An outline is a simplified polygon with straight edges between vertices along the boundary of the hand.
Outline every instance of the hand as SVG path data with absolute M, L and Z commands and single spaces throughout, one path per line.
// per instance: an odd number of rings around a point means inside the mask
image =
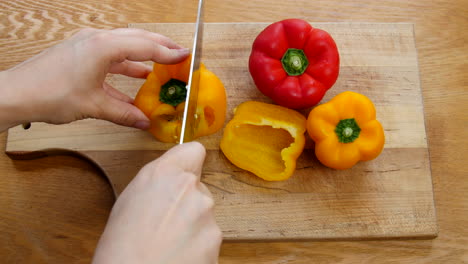
M 222 238 L 221 232 L 215 221 L 212 209 L 214 204 L 210 192 L 200 181 L 200 177 L 205 154 L 205 150 L 201 144 L 194 142 L 174 147 L 158 159 L 146 165 L 137 175 L 121 194 L 113 208 L 106 227 L 97 247 L 94 258 L 92 263 L 164 263 L 179 264 L 216 263 Z
M 9 70 L 0 73 L 0 85 L 3 97 L 0 101 L 0 109 L 8 112 L 8 114 L 0 114 L 0 130 L 23 123 L 39 121 L 57 124 L 66 123 L 85 118 L 95 118 L 108 120 L 117 124 L 145 129 L 149 128 L 149 120 L 139 109 L 132 105 L 133 99 L 112 87 L 104 81 L 107 73 L 116 73 L 138 78 L 145 78 L 152 69 L 140 62 L 150 60 L 161 63 L 173 64 L 181 61 L 187 57 L 189 53 L 188 49 L 183 49 L 168 38 L 158 34 L 138 29 L 129 29 L 123 28 L 111 30 L 84 29 L 69 39 L 60 44 L 48 49 L 29 60 Z

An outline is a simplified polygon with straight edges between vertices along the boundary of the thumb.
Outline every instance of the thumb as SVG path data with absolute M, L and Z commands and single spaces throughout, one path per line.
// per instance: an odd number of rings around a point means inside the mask
M 112 122 L 116 124 L 125 126 L 129 127 L 133 127 L 145 130 L 150 128 L 150 121 L 143 112 L 131 103 L 121 101 L 105 93 L 100 94 L 104 98 L 98 101 L 102 102 L 98 106 L 99 110 L 94 114 L 90 114 L 95 118 L 106 120 Z
M 193 173 L 200 179 L 202 171 L 202 169 L 206 154 L 206 150 L 204 146 L 199 142 L 193 141 L 194 142 L 185 143 L 174 147 L 170 149 L 159 158 L 159 162 L 163 162 L 169 166 L 174 166 L 179 168 L 186 172 Z

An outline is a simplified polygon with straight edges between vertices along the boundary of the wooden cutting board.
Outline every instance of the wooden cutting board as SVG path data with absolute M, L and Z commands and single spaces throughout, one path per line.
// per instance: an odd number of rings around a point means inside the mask
M 328 92 L 323 101 L 327 101 L 340 92 L 350 90 L 365 94 L 375 103 L 378 118 L 385 128 L 386 142 L 384 151 L 378 158 L 370 162 L 360 163 L 351 169 L 339 171 L 323 167 L 315 158 L 310 139 L 298 162 L 297 170 L 291 179 L 281 182 L 266 182 L 232 165 L 218 148 L 222 132 L 198 140 L 208 149 L 202 180 L 214 194 L 216 205 L 216 217 L 226 240 L 369 239 L 413 237 L 434 238 L 438 231 L 435 212 L 429 156 L 425 128 L 417 55 L 412 24 L 352 23 L 311 23 L 316 27 L 326 30 L 334 37 L 341 55 L 341 66 L 340 75 L 334 87 Z M 9 130 L 6 151 L 10 157 L 17 159 L 35 158 L 56 154 L 69 154 L 81 156 L 95 163 L 109 179 L 117 196 L 143 165 L 159 156 L 174 145 L 157 142 L 149 133 L 99 120 L 84 120 L 61 126 L 34 123 L 28 131 L 19 126 Z M 233 108 L 242 102 L 249 100 L 272 102 L 256 89 L 248 71 L 248 58 L 253 40 L 268 23 L 209 23 L 205 25 L 203 61 L 207 67 L 219 76 L 227 89 L 228 109 L 227 121 L 231 119 Z M 131 24 L 130 26 L 157 32 L 168 36 L 184 46 L 191 47 L 194 24 Z M 135 95 L 143 81 L 120 76 L 111 76 L 108 81 L 117 88 L 131 96 Z

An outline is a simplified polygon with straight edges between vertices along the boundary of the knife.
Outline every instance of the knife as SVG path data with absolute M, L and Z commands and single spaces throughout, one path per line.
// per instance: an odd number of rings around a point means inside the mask
M 202 47 L 203 29 L 204 24 L 203 21 L 203 0 L 199 0 L 198 6 L 198 10 L 197 19 L 195 25 L 195 29 L 191 60 L 189 77 L 187 85 L 186 103 L 183 115 L 180 138 L 179 144 L 193 140 L 195 127 L 198 95 L 199 81 L 199 73 L 196 77 L 193 72 L 200 68 Z

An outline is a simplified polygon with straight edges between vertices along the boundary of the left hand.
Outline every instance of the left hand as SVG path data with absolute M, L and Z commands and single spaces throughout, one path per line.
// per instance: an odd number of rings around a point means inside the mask
M 152 69 L 139 61 L 151 60 L 159 63 L 172 64 L 182 61 L 188 56 L 189 51 L 180 47 L 170 39 L 162 35 L 138 29 L 121 28 L 113 30 L 84 29 L 62 43 L 48 49 L 27 61 L 9 70 L 0 73 L 0 86 L 4 95 L 0 102 L 0 109 L 9 111 L 8 115 L 0 115 L 0 130 L 23 123 L 39 121 L 57 124 L 66 123 L 86 118 L 95 118 L 108 120 L 117 124 L 145 129 L 149 128 L 149 120 L 139 109 L 132 105 L 133 99 L 112 87 L 104 81 L 107 73 L 115 73 L 143 79 Z

